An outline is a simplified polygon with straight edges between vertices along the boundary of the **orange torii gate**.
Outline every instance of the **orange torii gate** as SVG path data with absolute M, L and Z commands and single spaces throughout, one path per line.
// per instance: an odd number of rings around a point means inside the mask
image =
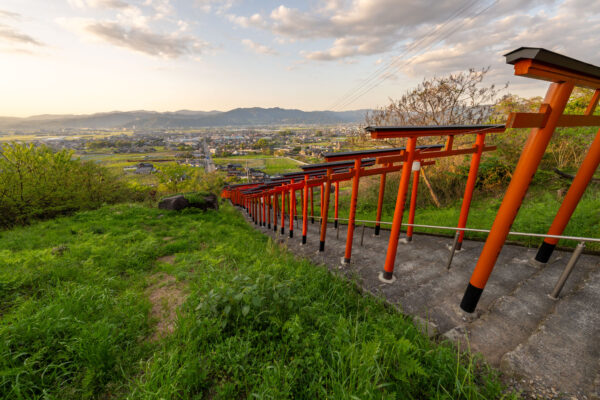
M 552 82 L 538 113 L 513 113 L 508 117 L 507 128 L 532 128 L 521 154 L 510 183 L 461 302 L 461 308 L 469 313 L 474 311 L 531 181 L 538 167 L 556 127 L 571 127 L 600 126 L 600 116 L 593 116 L 600 96 L 600 67 L 596 66 L 540 48 L 532 48 L 522 47 L 505 55 L 507 63 L 514 65 L 515 75 Z M 600 130 L 596 136 L 565 197 L 548 233 L 552 235 L 561 235 L 593 175 L 600 162 Z M 594 89 L 595 92 L 584 115 L 564 115 L 563 111 L 575 86 Z M 535 259 L 546 263 L 559 239 L 546 238 L 539 249 Z
M 324 181 L 321 182 L 321 225 L 319 251 L 324 252 L 328 218 L 328 212 L 331 187 L 332 182 L 336 182 L 336 188 L 339 181 L 348 180 L 352 178 L 351 166 L 357 167 L 355 162 L 340 161 L 342 162 L 336 162 L 316 164 L 301 166 L 305 173 L 317 170 L 325 170 L 325 174 Z M 306 199 L 303 208 L 303 243 L 305 243 L 305 239 L 307 224 L 307 206 Z M 375 164 L 373 160 L 358 160 L 359 168 Z M 336 195 L 336 203 L 338 197 Z M 335 209 L 337 210 L 337 203 Z M 312 195 L 311 202 L 312 204 Z
M 478 168 L 482 152 L 494 150 L 495 146 L 485 146 L 485 134 L 504 131 L 504 125 L 481 125 L 475 126 L 399 127 L 366 127 L 373 139 L 392 138 L 407 138 L 407 144 L 405 152 L 399 156 L 378 157 L 377 162 L 382 163 L 398 161 L 404 161 L 394 214 L 384 269 L 380 278 L 385 282 L 393 282 L 393 273 L 399 236 L 410 177 L 411 167 L 417 159 L 432 159 L 464 154 L 473 154 L 459 221 L 459 228 L 465 228 L 473 192 L 475 185 Z M 438 146 L 435 151 L 420 152 L 416 143 L 418 138 L 428 136 L 446 137 L 446 143 L 443 147 Z M 466 135 L 471 134 L 476 135 L 475 143 L 470 147 L 454 149 L 454 136 L 459 135 Z M 462 234 L 459 241 L 462 242 Z
M 366 169 L 361 165 L 363 161 L 373 157 L 400 156 L 407 150 L 403 147 L 398 148 L 392 148 L 365 150 L 324 154 L 324 158 L 329 162 L 340 161 L 352 161 L 355 167 L 350 171 L 352 182 L 351 200 L 348 221 L 345 252 L 341 263 L 346 264 L 351 262 L 351 257 L 356 210 L 359 182 L 361 176 L 382 175 L 393 172 L 400 171 L 404 164 L 400 165 L 393 165 L 394 161 L 382 163 L 376 162 L 378 164 L 385 164 L 381 167 Z M 438 145 L 419 146 L 418 151 L 423 153 L 438 148 Z M 380 186 L 380 201 L 378 203 L 378 218 L 381 218 L 381 209 L 383 197 L 382 190 L 384 189 Z M 336 192 L 335 205 L 336 212 L 338 207 L 338 196 Z M 327 215 L 325 215 L 325 224 L 327 219 Z M 384 177 L 381 182 L 385 182 Z M 335 218 L 337 219 L 337 211 Z
M 445 127 L 368 127 L 373 138 L 408 138 L 406 163 L 410 160 L 418 138 L 424 136 L 448 136 L 447 143 L 452 141 L 453 135 L 478 134 L 478 139 L 472 149 L 453 150 L 447 145 L 449 155 L 474 153 L 472 161 L 459 222 L 459 228 L 465 227 L 470 200 L 468 189 L 474 182 L 481 152 L 472 150 L 482 148 L 485 133 L 502 132 L 507 128 L 532 128 L 503 200 L 461 302 L 461 308 L 469 313 L 474 311 L 504 243 L 534 174 L 538 167 L 556 127 L 571 127 L 600 126 L 600 116 L 592 115 L 600 98 L 600 68 L 541 48 L 520 48 L 505 55 L 508 63 L 514 65 L 516 75 L 545 80 L 552 82 L 538 113 L 511 113 L 506 125 L 455 126 Z M 600 130 L 594 140 L 547 234 L 557 236 L 562 233 L 600 161 Z M 392 279 L 398 236 L 408 180 L 408 172 L 403 170 L 383 276 L 384 279 Z M 575 86 L 590 88 L 596 90 L 584 115 L 563 115 L 564 109 Z M 546 263 L 559 238 L 546 238 L 538 250 L 536 260 Z

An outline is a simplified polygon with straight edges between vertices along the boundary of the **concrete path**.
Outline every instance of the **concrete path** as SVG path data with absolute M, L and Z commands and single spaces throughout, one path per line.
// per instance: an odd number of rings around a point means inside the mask
M 284 235 L 267 228 L 255 225 L 257 229 L 284 243 L 293 252 L 355 280 L 365 290 L 377 296 L 381 296 L 404 312 L 428 321 L 429 330 L 483 355 L 490 364 L 500 368 L 519 382 L 525 382 L 530 394 L 539 395 L 543 398 L 586 399 L 600 399 L 600 256 L 582 255 L 561 294 L 559 300 L 553 300 L 548 297 L 571 254 L 557 250 L 548 264 L 544 266 L 533 265 L 529 260 L 535 255 L 536 250 L 514 245 L 505 245 L 475 313 L 467 314 L 458 307 L 473 269 L 483 246 L 483 242 L 464 241 L 462 251 L 456 253 L 450 271 L 445 270 L 452 238 L 416 234 L 410 244 L 399 244 L 394 274 L 396 281 L 390 285 L 377 279 L 383 267 L 390 231 L 382 230 L 380 236 L 374 236 L 372 228 L 365 228 L 361 247 L 362 225 L 355 228 L 351 265 L 342 266 L 346 237 L 346 225 L 340 225 L 339 233 L 330 223 L 327 229 L 327 238 L 324 252 L 319 252 L 319 223 L 308 224 L 307 245 L 301 245 L 301 218 L 298 219 L 293 238 L 289 238 L 288 216 Z

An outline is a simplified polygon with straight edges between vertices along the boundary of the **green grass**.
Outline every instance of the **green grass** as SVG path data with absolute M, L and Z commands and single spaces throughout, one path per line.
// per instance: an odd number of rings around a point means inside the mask
M 300 171 L 299 166 L 300 164 L 292 159 L 285 157 L 279 157 L 259 155 L 246 155 L 244 156 L 234 156 L 222 158 L 213 158 L 214 163 L 222 165 L 232 163 L 240 164 L 244 167 L 257 168 L 264 170 L 268 174 L 272 175 L 294 171 Z
M 470 399 L 501 398 L 502 388 L 492 370 L 450 347 L 433 343 L 417 331 L 409 319 L 384 306 L 381 301 L 361 294 L 349 283 L 306 261 L 300 261 L 248 225 L 232 207 L 204 213 L 192 208 L 179 213 L 131 205 L 111 206 L 0 233 L 0 399 L 42 399 L 121 398 L 141 399 L 252 398 Z M 157 341 L 150 340 L 158 322 L 149 316 L 151 305 L 146 291 L 159 272 L 175 277 L 188 296 L 177 315 L 173 333 Z M 173 265 L 156 260 L 168 254 L 175 256 Z

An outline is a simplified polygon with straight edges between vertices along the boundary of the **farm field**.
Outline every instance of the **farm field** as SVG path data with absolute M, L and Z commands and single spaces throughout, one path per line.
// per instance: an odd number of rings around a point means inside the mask
M 0 232 L 0 372 L 0 398 L 128 398 L 132 399 L 161 398 L 408 398 L 475 399 L 507 398 L 494 372 L 467 354 L 459 354 L 451 346 L 435 343 L 420 334 L 409 319 L 384 306 L 381 301 L 359 293 L 353 284 L 330 274 L 326 269 L 297 259 L 248 225 L 237 211 L 225 204 L 220 211 L 201 212 L 193 209 L 177 213 L 131 204 L 122 204 Z
M 212 158 L 216 165 L 217 164 L 223 165 L 231 163 L 236 163 L 242 165 L 242 167 L 256 168 L 264 170 L 266 173 L 271 175 L 295 171 L 300 171 L 299 166 L 301 163 L 291 158 L 285 157 L 279 157 L 259 155 L 245 155 L 243 156 L 235 156 L 220 158 Z

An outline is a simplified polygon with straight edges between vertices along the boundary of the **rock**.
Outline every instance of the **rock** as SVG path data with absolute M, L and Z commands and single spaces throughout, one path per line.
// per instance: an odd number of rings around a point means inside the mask
M 196 193 L 185 195 L 178 195 L 165 198 L 160 201 L 158 205 L 159 209 L 174 210 L 179 210 L 190 207 L 197 208 L 204 210 L 213 209 L 218 210 L 218 204 L 219 198 L 215 195 L 210 193 L 206 194 Z
M 190 201 L 190 207 L 201 208 L 199 209 L 206 210 L 211 209 L 218 210 L 218 197 L 211 193 L 207 194 L 200 194 L 194 195 L 192 201 Z
M 159 209 L 172 210 L 181 210 L 188 207 L 189 203 L 187 199 L 182 195 L 177 195 L 162 199 L 159 203 L 158 206 Z

